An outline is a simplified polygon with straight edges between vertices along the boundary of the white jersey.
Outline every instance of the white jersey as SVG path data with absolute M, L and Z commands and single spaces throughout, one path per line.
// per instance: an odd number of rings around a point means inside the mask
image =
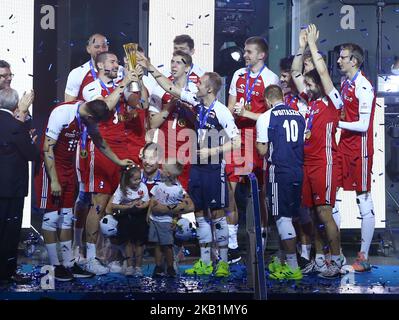
M 90 70 L 90 61 L 92 60 L 88 61 L 82 65 L 74 69 L 69 73 L 65 90 L 65 93 L 69 95 L 74 97 L 78 97 L 81 87 L 83 81 L 85 77 Z M 119 65 L 118 75 L 117 79 L 122 79 L 123 77 L 123 67 Z M 96 74 L 98 72 L 97 71 L 93 65 L 93 70 Z
M 147 187 L 143 182 L 141 182 L 137 190 L 134 190 L 128 187 L 126 189 L 126 195 L 122 192 L 120 184 L 114 194 L 113 200 L 112 203 L 115 204 L 124 205 L 129 203 L 135 200 L 139 200 L 140 199 L 145 202 L 149 201 L 149 195 Z
M 151 190 L 151 194 L 156 201 L 163 205 L 170 206 L 175 206 L 179 204 L 183 199 L 186 193 L 185 191 L 179 182 L 170 186 L 165 184 L 164 182 L 158 182 Z M 168 214 L 155 215 L 151 212 L 150 219 L 159 222 L 172 222 L 172 216 Z

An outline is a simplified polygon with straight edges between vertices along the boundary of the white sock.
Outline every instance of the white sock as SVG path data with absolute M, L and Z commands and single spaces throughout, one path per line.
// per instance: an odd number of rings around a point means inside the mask
M 96 256 L 96 244 L 92 243 L 86 242 L 87 256 L 87 260 L 94 259 Z
M 315 262 L 319 265 L 321 265 L 325 263 L 325 255 L 323 254 L 317 254 L 316 252 Z
M 301 257 L 306 258 L 304 259 L 310 260 L 310 257 L 311 245 L 303 244 L 301 246 Z
M 219 252 L 221 260 L 225 262 L 228 262 L 228 248 L 219 248 Z
M 63 261 L 63 265 L 66 267 L 70 267 L 73 265 L 74 261 L 72 249 L 72 240 L 68 240 L 70 241 L 66 241 L 60 242 L 61 250 Z
M 238 228 L 238 224 L 234 225 L 232 224 L 228 224 L 229 239 L 228 240 L 228 248 L 230 249 L 234 249 L 238 248 L 237 236 Z
M 48 255 L 50 262 L 51 265 L 60 265 L 59 258 L 58 260 L 57 247 L 57 243 L 51 243 L 49 244 L 45 244 L 48 254 Z
M 82 240 L 83 228 L 76 228 L 75 226 L 74 233 L 74 239 L 73 244 L 74 242 L 74 247 L 78 246 L 79 247 L 83 246 L 82 245 Z
M 209 264 L 207 263 L 211 262 L 211 245 L 209 244 L 205 247 L 200 246 L 200 253 L 201 259 L 205 264 Z
M 294 269 L 298 268 L 297 257 L 296 253 L 292 254 L 288 254 L 287 252 L 286 257 L 286 261 L 289 266 L 293 269 Z
M 372 199 L 370 193 L 365 193 L 357 196 L 357 201 L 361 216 L 362 216 L 361 229 L 361 239 L 362 237 L 361 247 L 360 251 L 364 253 L 366 259 L 368 259 L 368 254 L 369 250 L 372 240 L 374 232 L 375 226 L 375 216 L 373 210 L 373 204 Z

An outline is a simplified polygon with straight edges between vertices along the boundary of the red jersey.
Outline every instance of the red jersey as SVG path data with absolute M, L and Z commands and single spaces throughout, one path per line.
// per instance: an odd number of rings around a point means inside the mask
M 56 167 L 58 172 L 59 168 L 66 169 L 70 169 L 74 170 L 75 164 L 76 150 L 81 134 L 81 130 L 77 116 L 78 107 L 83 101 L 73 101 L 71 102 L 63 103 L 53 109 L 50 115 L 42 142 L 42 146 L 46 135 L 47 136 L 57 141 L 53 149 L 54 153 Z
M 308 164 L 314 165 L 315 164 L 332 164 L 335 157 L 335 153 L 337 152 L 337 146 L 335 136 L 339 118 L 339 112 L 335 107 L 331 100 L 327 97 L 307 102 L 309 105 L 309 111 L 305 133 L 304 156 L 305 165 Z
M 306 117 L 308 106 L 307 107 L 307 102 L 299 95 L 293 95 L 290 91 L 290 93 L 285 94 L 284 99 L 284 103 L 292 109 L 300 112 L 302 116 Z
M 105 121 L 99 122 L 98 127 L 100 132 L 102 136 L 107 142 L 110 145 L 111 149 L 116 148 L 125 148 L 127 141 L 127 133 L 125 129 L 124 116 L 126 112 L 126 105 L 123 97 L 121 97 L 114 111 L 110 111 L 108 119 Z M 102 80 L 98 79 L 86 85 L 83 89 L 83 96 L 86 101 L 90 101 L 94 100 L 100 96 L 105 98 L 112 93 L 120 81 L 111 83 L 113 85 L 106 85 L 100 82 Z
M 255 113 L 263 113 L 266 111 L 266 107 L 263 95 L 265 88 L 270 85 L 279 83 L 279 77 L 265 66 L 261 73 L 255 74 L 251 72 L 248 75 L 248 68 L 243 68 L 236 71 L 233 76 L 229 91 L 229 94 L 236 97 L 236 101 L 246 105 L 249 100 L 251 100 L 249 109 L 248 110 Z M 239 129 L 244 128 L 252 128 L 256 126 L 256 121 L 242 117 L 236 117 L 235 121 Z M 248 98 L 250 94 L 251 99 Z
M 359 72 L 353 81 L 347 80 L 341 84 L 341 94 L 343 102 L 344 102 L 343 111 L 345 115 L 345 122 L 354 122 L 359 120 L 360 113 L 371 113 L 369 126 L 367 131 L 362 133 L 344 129 L 342 129 L 339 145 L 339 151 L 348 155 L 357 155 L 365 157 L 373 155 L 374 151 L 373 146 L 373 123 L 375 110 L 376 100 L 375 94 L 372 86 L 369 80 L 360 72 Z

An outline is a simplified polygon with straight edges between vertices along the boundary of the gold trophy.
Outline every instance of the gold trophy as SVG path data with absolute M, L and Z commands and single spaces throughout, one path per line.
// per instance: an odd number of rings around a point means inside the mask
M 138 44 L 136 43 L 128 43 L 123 45 L 124 50 L 127 58 L 128 65 L 128 69 L 132 71 L 133 70 L 135 70 L 137 57 L 136 58 L 136 53 L 138 49 Z M 134 92 L 138 92 L 139 90 L 140 92 L 139 87 L 137 82 L 132 82 L 129 87 L 129 91 Z
M 123 45 L 128 64 L 128 69 L 131 70 L 135 70 L 137 60 L 136 53 L 138 49 L 138 44 L 136 43 L 128 43 Z M 122 120 L 121 118 L 122 121 L 127 120 L 131 120 L 132 118 L 136 118 L 138 114 L 134 107 L 130 110 L 128 110 L 128 114 Z M 138 92 L 140 91 L 139 86 L 137 82 L 132 82 L 129 86 L 129 91 L 132 92 Z

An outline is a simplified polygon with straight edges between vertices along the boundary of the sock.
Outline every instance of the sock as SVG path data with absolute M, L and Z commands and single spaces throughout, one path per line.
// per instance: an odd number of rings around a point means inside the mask
M 228 248 L 219 248 L 219 252 L 221 260 L 225 262 L 228 262 Z
M 87 254 L 87 260 L 94 259 L 96 256 L 96 244 L 87 242 L 86 244 Z
M 301 247 L 301 257 L 306 258 L 304 259 L 310 260 L 310 257 L 311 245 L 306 244 L 302 244 Z
M 292 254 L 288 254 L 287 252 L 286 257 L 287 264 L 292 268 L 290 269 L 294 269 L 298 268 L 297 257 L 296 253 Z
M 74 247 L 78 246 L 79 247 L 83 246 L 82 245 L 82 240 L 83 228 L 75 228 L 74 231 L 74 239 L 73 244 L 74 242 Z
M 72 240 L 68 240 L 70 241 L 66 241 L 60 242 L 61 250 L 63 261 L 63 265 L 66 267 L 70 267 L 73 265 L 74 261 L 72 249 Z
M 234 225 L 232 224 L 228 224 L 229 239 L 228 246 L 229 249 L 234 249 L 238 248 L 237 236 L 238 228 L 238 224 Z
M 335 222 L 338 228 L 339 229 L 340 229 L 340 225 L 341 219 L 339 208 L 338 202 L 336 202 L 334 207 L 332 211 L 332 215 Z
M 364 253 L 366 259 L 368 259 L 368 254 L 371 242 L 373 237 L 375 226 L 375 216 L 373 210 L 373 204 L 372 199 L 370 193 L 365 193 L 357 196 L 357 202 L 362 219 L 361 226 L 361 239 L 362 237 L 361 247 L 360 251 Z
M 45 244 L 48 254 L 48 255 L 50 262 L 51 265 L 60 265 L 60 263 L 58 257 L 56 245 L 58 245 L 55 243 L 51 243 L 49 244 Z
M 201 259 L 205 264 L 209 264 L 207 263 L 211 262 L 211 258 L 210 257 L 211 253 L 210 249 L 211 249 L 210 245 L 205 246 L 207 247 L 200 247 L 200 253 Z

